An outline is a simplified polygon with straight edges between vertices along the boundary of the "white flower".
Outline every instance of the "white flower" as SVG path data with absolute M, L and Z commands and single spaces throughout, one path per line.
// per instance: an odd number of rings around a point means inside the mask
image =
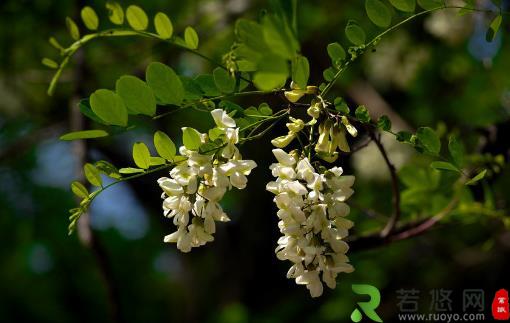
M 231 128 L 236 127 L 236 123 L 235 122 L 224 110 L 220 109 L 216 109 L 210 112 L 218 128 Z
M 277 179 L 267 184 L 266 189 L 276 195 L 274 201 L 278 208 L 277 216 L 280 220 L 277 225 L 283 235 L 278 241 L 278 246 L 275 250 L 277 258 L 281 260 L 290 260 L 293 264 L 287 274 L 287 278 L 295 278 L 297 284 L 305 284 L 313 298 L 321 295 L 323 291 L 322 280 L 329 288 L 335 288 L 337 274 L 341 272 L 352 272 L 353 268 L 348 262 L 347 256 L 348 246 L 344 240 L 353 224 L 350 220 L 345 219 L 351 209 L 345 202 L 352 194 L 353 176 L 342 176 L 343 170 L 339 167 L 334 167 L 319 175 L 308 159 L 302 157 L 296 160 L 295 154 L 289 154 L 281 149 L 274 149 L 273 153 L 278 161 L 270 166 L 271 171 Z
M 245 188 L 248 181 L 247 177 L 257 165 L 253 160 L 243 160 L 239 150 L 236 145 L 239 141 L 239 128 L 235 128 L 235 121 L 224 111 L 216 108 L 211 114 L 220 132 L 224 134 L 218 137 L 224 142 L 218 146 L 221 157 L 216 153 L 210 154 L 202 154 L 196 150 L 190 150 L 183 146 L 179 148 L 179 153 L 187 159 L 169 172 L 170 178 L 166 177 L 161 178 L 157 181 L 163 191 L 162 195 L 164 215 L 171 218 L 177 227 L 177 231 L 164 237 L 164 242 L 177 243 L 177 248 L 184 252 L 188 252 L 194 247 L 198 247 L 214 240 L 213 234 L 216 230 L 216 221 L 226 222 L 230 220 L 219 203 L 227 191 L 234 187 L 240 189 Z M 200 134 L 201 143 L 206 144 L 209 139 L 206 134 Z

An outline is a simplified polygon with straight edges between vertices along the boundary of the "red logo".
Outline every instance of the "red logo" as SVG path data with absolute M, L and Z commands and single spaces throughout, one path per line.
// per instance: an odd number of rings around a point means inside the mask
M 492 314 L 495 320 L 507 320 L 510 318 L 509 305 L 509 298 L 508 291 L 504 289 L 499 289 L 496 293 L 492 303 Z

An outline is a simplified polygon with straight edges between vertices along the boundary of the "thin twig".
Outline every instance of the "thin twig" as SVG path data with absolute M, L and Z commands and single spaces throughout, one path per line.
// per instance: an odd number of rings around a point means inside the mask
M 382 246 L 392 242 L 404 240 L 417 236 L 426 232 L 433 228 L 436 224 L 452 211 L 458 203 L 459 199 L 458 197 L 454 197 L 447 206 L 432 217 L 407 224 L 396 230 L 392 233 L 383 238 L 379 232 L 371 235 L 361 237 L 348 241 L 350 248 L 350 252 L 370 249 Z
M 382 237 L 386 237 L 392 232 L 396 225 L 400 217 L 401 210 L 400 207 L 400 192 L 399 188 L 398 179 L 395 166 L 391 162 L 385 149 L 381 141 L 379 136 L 371 129 L 367 128 L 369 134 L 372 139 L 375 143 L 383 158 L 387 166 L 390 173 L 392 183 L 393 203 L 393 214 L 389 219 L 386 225 L 380 233 Z

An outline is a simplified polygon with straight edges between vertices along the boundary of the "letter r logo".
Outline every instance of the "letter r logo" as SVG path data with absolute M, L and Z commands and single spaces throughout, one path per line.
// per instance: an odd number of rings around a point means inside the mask
M 371 298 L 366 302 L 358 302 L 357 304 L 360 309 L 356 308 L 354 310 L 351 314 L 351 320 L 354 322 L 360 322 L 363 317 L 362 311 L 367 317 L 373 321 L 378 322 L 384 322 L 374 310 L 379 306 L 380 300 L 380 294 L 379 290 L 375 287 L 371 285 L 363 284 L 353 284 L 352 287 L 353 292 L 359 295 L 367 295 Z

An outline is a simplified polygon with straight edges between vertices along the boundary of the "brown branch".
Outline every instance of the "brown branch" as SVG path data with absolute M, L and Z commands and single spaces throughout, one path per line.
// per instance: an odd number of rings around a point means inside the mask
M 389 219 L 386 225 L 383 229 L 380 234 L 383 237 L 387 237 L 394 229 L 400 217 L 401 212 L 400 203 L 400 194 L 398 177 L 397 175 L 395 166 L 391 162 L 383 145 L 380 139 L 380 136 L 375 133 L 373 129 L 367 127 L 368 132 L 370 136 L 375 143 L 383 158 L 387 166 L 390 173 L 392 185 L 393 201 L 393 214 Z
M 428 231 L 453 210 L 459 201 L 458 197 L 454 197 L 446 207 L 433 216 L 429 218 L 407 224 L 395 230 L 390 234 L 384 237 L 378 232 L 371 235 L 356 238 L 349 241 L 350 251 L 357 251 L 370 249 L 388 244 L 392 242 L 404 240 L 420 235 Z

